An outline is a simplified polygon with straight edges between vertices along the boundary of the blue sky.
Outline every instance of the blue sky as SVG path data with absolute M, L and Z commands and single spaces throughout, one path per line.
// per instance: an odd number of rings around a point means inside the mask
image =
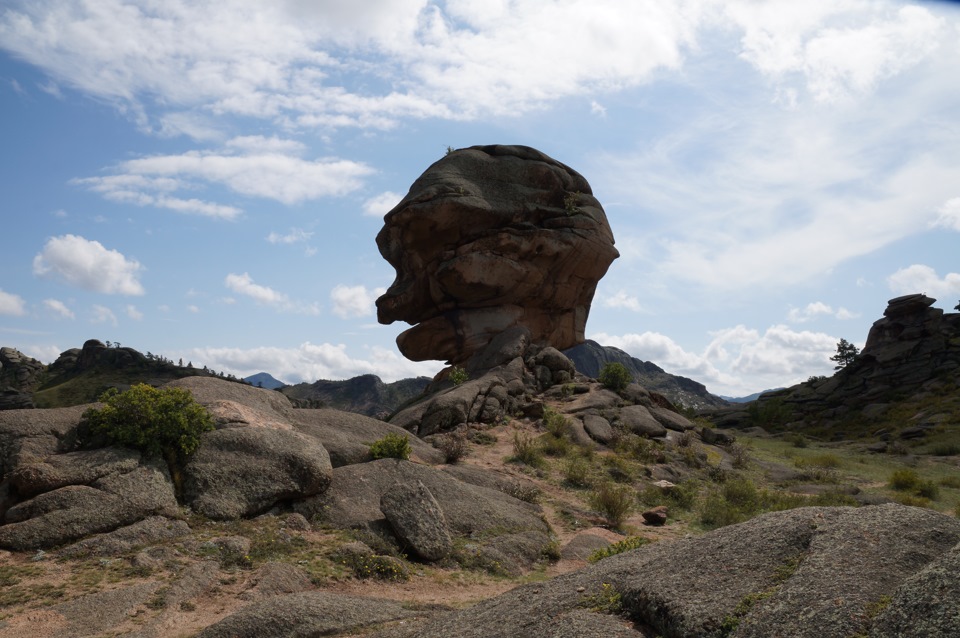
M 715 394 L 742 395 L 832 372 L 830 357 L 840 336 L 860 345 L 892 296 L 924 291 L 950 312 L 960 299 L 960 8 L 956 3 L 849 1 L 774 2 L 547 0 L 296 0 L 257 2 L 5 0 L 0 7 L 0 215 L 0 340 L 46 362 L 93 337 L 244 376 L 263 370 L 291 383 L 376 373 L 386 380 L 437 372 L 440 362 L 407 362 L 393 343 L 406 325 L 377 325 L 373 301 L 395 276 L 374 245 L 384 214 L 447 148 L 496 143 L 532 145 L 583 173 L 607 212 L 621 255 L 598 286 L 586 335 L 705 384 Z

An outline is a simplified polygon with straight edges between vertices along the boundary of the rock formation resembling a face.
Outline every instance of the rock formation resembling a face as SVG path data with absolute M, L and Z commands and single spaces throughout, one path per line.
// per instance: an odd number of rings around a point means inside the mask
M 413 361 L 437 359 L 459 364 L 504 330 L 517 325 L 530 329 L 534 341 L 563 349 L 582 343 L 588 313 L 597 283 L 618 255 L 605 213 L 582 175 L 529 146 L 479 146 L 453 151 L 427 169 L 412 185 L 406 197 L 385 216 L 385 225 L 376 238 L 381 255 L 397 270 L 396 280 L 377 302 L 379 323 L 388 324 L 401 320 L 415 325 L 397 337 L 400 352 Z

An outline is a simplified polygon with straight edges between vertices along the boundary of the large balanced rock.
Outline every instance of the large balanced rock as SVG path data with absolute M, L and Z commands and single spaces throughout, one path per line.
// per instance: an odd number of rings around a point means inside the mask
M 403 200 L 385 216 L 385 224 L 376 240 L 381 253 L 397 272 L 396 280 L 377 302 L 379 322 L 386 324 L 399 320 L 415 325 L 396 339 L 401 353 L 413 360 L 441 359 L 460 364 L 504 330 L 517 325 L 529 328 L 535 342 L 565 349 L 582 342 L 589 308 L 598 282 L 618 255 L 606 216 L 586 180 L 574 170 L 527 146 L 474 146 L 455 151 L 432 165 L 416 180 Z

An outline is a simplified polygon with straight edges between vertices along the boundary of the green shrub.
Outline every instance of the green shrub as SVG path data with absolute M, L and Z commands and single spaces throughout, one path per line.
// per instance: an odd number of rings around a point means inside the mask
M 91 434 L 105 437 L 110 443 L 136 448 L 148 455 L 162 456 L 169 461 L 192 454 L 200 444 L 200 438 L 203 433 L 214 429 L 212 418 L 203 406 L 195 402 L 189 391 L 182 388 L 155 388 L 146 384 L 136 384 L 126 391 L 118 392 L 113 388 L 100 397 L 104 407 L 89 409 L 82 415 Z
M 589 500 L 592 507 L 602 514 L 610 526 L 617 528 L 622 524 L 633 510 L 636 502 L 635 492 L 630 486 L 617 484 L 612 482 L 603 482 L 590 495 Z
M 522 463 L 534 468 L 542 468 L 545 464 L 543 457 L 543 453 L 538 442 L 531 434 L 519 432 L 514 432 L 513 443 L 513 449 L 514 453 L 510 460 Z
M 455 385 L 459 386 L 469 379 L 469 373 L 464 368 L 457 366 L 453 366 L 450 371 L 449 376 L 450 381 Z
M 394 433 L 389 433 L 382 437 L 370 445 L 370 453 L 373 459 L 393 458 L 407 460 L 412 452 L 408 436 Z
M 557 437 L 562 437 L 568 435 L 570 428 L 570 424 L 565 416 L 549 407 L 544 409 L 542 422 L 545 430 L 549 433 Z
M 939 496 L 939 488 L 937 484 L 930 480 L 922 480 L 916 485 L 915 493 L 920 497 L 932 500 L 937 500 Z
M 584 488 L 590 486 L 590 465 L 581 457 L 570 459 L 564 469 L 564 478 L 567 484 L 576 487 Z
M 784 436 L 785 441 L 792 444 L 796 448 L 804 448 L 808 447 L 808 441 L 806 437 L 801 433 L 797 432 L 792 432 Z
M 650 539 L 639 536 L 631 536 L 593 552 L 588 558 L 589 562 L 593 563 L 617 554 L 636 549 L 651 542 Z
M 570 452 L 572 443 L 567 438 L 548 433 L 546 433 L 539 438 L 539 446 L 542 452 L 548 456 L 559 457 L 565 456 Z
M 920 478 L 914 470 L 905 468 L 897 470 L 892 473 L 889 481 L 889 485 L 892 489 L 900 491 L 911 491 L 917 488 L 920 482 Z
M 941 486 L 952 488 L 960 488 L 960 476 L 952 475 L 941 478 L 939 482 Z
M 611 614 L 618 614 L 623 611 L 623 604 L 620 593 L 615 590 L 611 584 L 602 582 L 600 591 L 594 594 L 583 595 L 579 606 L 588 608 L 592 611 Z
M 632 376 L 623 364 L 616 362 L 609 362 L 603 366 L 599 373 L 598 380 L 604 387 L 613 391 L 618 392 L 626 388 L 633 380 Z

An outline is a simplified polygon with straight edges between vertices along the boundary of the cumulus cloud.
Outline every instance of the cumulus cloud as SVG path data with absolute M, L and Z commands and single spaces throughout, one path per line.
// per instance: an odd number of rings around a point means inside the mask
M 792 74 L 803 78 L 808 92 L 817 102 L 832 103 L 850 96 L 871 92 L 881 82 L 900 73 L 934 53 L 945 30 L 945 20 L 935 16 L 926 8 L 909 5 L 891 13 L 889 3 L 876 3 L 872 8 L 856 3 L 844 3 L 819 0 L 801 3 L 778 0 L 761 4 L 753 2 L 731 2 L 725 5 L 725 16 L 743 30 L 741 56 L 762 72 L 784 82 L 790 81 Z M 796 100 L 796 91 L 782 88 L 783 92 Z
M 375 314 L 375 300 L 385 292 L 387 288 L 377 288 L 369 290 L 363 285 L 354 286 L 338 285 L 331 291 L 330 296 L 333 306 L 333 313 L 342 318 L 360 317 Z
M 837 339 L 827 334 L 807 331 L 796 331 L 784 325 L 773 325 L 763 332 L 741 325 L 710 332 L 711 340 L 701 353 L 689 352 L 668 336 L 656 332 L 630 333 L 622 335 L 596 334 L 589 337 L 604 345 L 617 347 L 639 359 L 652 362 L 670 373 L 692 378 L 705 384 L 711 392 L 731 396 L 744 396 L 755 392 L 800 382 L 812 375 L 830 374 L 834 368 L 828 357 L 834 353 Z
M 246 272 L 242 274 L 229 273 L 225 279 L 225 286 L 235 293 L 249 297 L 259 304 L 271 307 L 279 311 L 314 315 L 319 314 L 319 306 L 315 304 L 306 304 L 292 300 L 285 294 L 268 287 L 255 283 L 251 276 Z
M 114 0 L 91 0 L 82 4 L 54 0 L 48 3 L 15 2 L 0 18 L 0 43 L 19 58 L 44 69 L 60 83 L 117 103 L 150 130 L 208 134 L 189 117 L 172 118 L 172 112 L 203 112 L 267 118 L 303 126 L 390 128 L 402 117 L 474 118 L 527 111 L 559 97 L 645 82 L 659 69 L 680 67 L 685 50 L 694 46 L 703 13 L 701 2 L 624 4 L 618 0 L 577 0 L 561 3 L 522 2 L 502 3 L 399 1 L 366 2 L 361 16 L 334 3 L 310 3 L 294 0 L 269 3 L 120 5 Z M 337 81 L 346 66 L 365 76 L 352 87 Z M 156 122 L 147 113 L 154 104 L 166 113 Z M 390 84 L 381 80 L 388 74 L 404 80 Z
M 4 315 L 21 316 L 26 314 L 26 305 L 24 299 L 18 295 L 6 292 L 0 289 L 0 315 Z
M 791 322 L 798 323 L 808 322 L 823 316 L 830 316 L 842 320 L 847 320 L 856 318 L 860 315 L 855 314 L 843 307 L 835 310 L 829 305 L 818 301 L 809 303 L 803 308 L 791 308 L 788 314 L 788 318 Z
M 144 317 L 143 313 L 137 309 L 134 305 L 127 305 L 125 308 L 125 312 L 127 316 L 131 319 L 138 321 L 142 320 Z
M 403 196 L 391 191 L 387 191 L 365 201 L 363 205 L 363 213 L 365 216 L 378 217 L 382 217 L 402 200 Z
M 216 369 L 226 371 L 241 377 L 264 371 L 292 383 L 311 382 L 321 379 L 345 379 L 364 374 L 374 374 L 387 382 L 418 376 L 432 376 L 444 366 L 439 362 L 412 362 L 400 356 L 396 352 L 378 347 L 370 348 L 364 357 L 356 357 L 349 354 L 345 345 L 325 343 L 317 344 L 306 342 L 296 347 L 287 348 L 271 347 L 261 347 L 248 349 L 232 348 L 196 348 L 184 353 L 184 357 Z
M 75 313 L 61 301 L 54 299 L 46 299 L 42 302 L 43 306 L 60 318 L 71 319 L 75 318 Z
M 107 294 L 143 295 L 145 291 L 138 278 L 143 268 L 139 262 L 126 257 L 118 251 L 105 248 L 100 242 L 70 234 L 49 238 L 41 252 L 33 258 L 33 273 L 38 276 L 57 279 L 86 290 Z
M 637 312 L 644 312 L 645 310 L 637 297 L 630 295 L 623 290 L 621 290 L 611 296 L 605 296 L 600 299 L 600 305 L 607 308 L 621 308 Z
M 898 270 L 886 279 L 890 290 L 899 295 L 924 293 L 939 299 L 949 299 L 960 296 L 960 273 L 948 273 L 941 279 L 934 268 L 921 264 L 915 264 Z

